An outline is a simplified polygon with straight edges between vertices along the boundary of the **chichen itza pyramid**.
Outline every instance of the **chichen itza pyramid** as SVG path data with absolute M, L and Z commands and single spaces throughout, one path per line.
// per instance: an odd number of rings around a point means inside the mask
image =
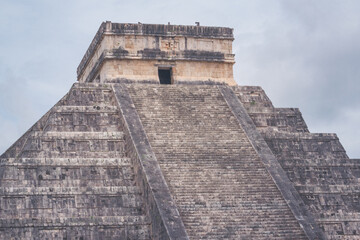
M 233 78 L 234 53 L 232 55 L 233 29 L 220 27 L 139 24 L 124 24 L 105 22 L 101 25 L 77 69 L 78 79 L 69 92 L 2 155 L 0 161 L 0 239 L 241 239 L 360 239 L 360 159 L 350 159 L 335 134 L 310 133 L 298 108 L 275 108 L 260 86 L 237 86 Z

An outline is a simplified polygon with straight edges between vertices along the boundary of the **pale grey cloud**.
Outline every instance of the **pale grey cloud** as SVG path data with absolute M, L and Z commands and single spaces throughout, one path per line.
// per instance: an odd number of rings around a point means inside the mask
M 76 68 L 99 26 L 102 21 L 158 23 L 191 24 L 198 20 L 203 25 L 234 27 L 235 31 L 234 51 L 236 55 L 236 63 L 234 67 L 235 78 L 240 85 L 259 85 L 264 88 L 277 107 L 299 107 L 312 132 L 337 132 L 349 155 L 353 157 L 360 157 L 360 141 L 357 137 L 360 133 L 357 127 L 360 113 L 359 77 L 360 45 L 360 2 L 356 0 L 310 0 L 200 1 L 131 1 L 105 0 L 51 1 L 39 0 L 17 1 L 4 0 L 0 2 L 0 128 L 2 135 L 0 142 L 0 153 L 4 150 L 64 95 L 76 79 Z

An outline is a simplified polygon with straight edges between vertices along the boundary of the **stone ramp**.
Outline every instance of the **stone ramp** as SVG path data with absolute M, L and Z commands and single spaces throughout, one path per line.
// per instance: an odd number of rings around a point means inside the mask
M 6 152 L 0 157 L 0 239 L 150 239 L 150 221 L 145 212 L 142 194 L 135 183 L 132 159 L 127 157 L 119 111 L 114 102 L 113 92 L 109 86 L 88 84 L 75 84 L 68 94 Z
M 360 239 L 360 204 L 359 200 L 360 192 L 360 160 L 356 159 L 349 159 L 336 134 L 309 133 L 300 112 L 297 110 L 297 120 L 289 120 L 290 115 L 287 112 L 293 111 L 293 108 L 283 109 L 274 108 L 263 90 L 259 87 L 238 87 L 233 87 L 239 99 L 246 107 L 259 132 L 261 133 L 268 145 L 289 177 L 318 224 L 325 233 L 328 239 Z M 276 119 L 288 119 L 285 121 L 268 121 L 270 115 L 277 115 Z
M 306 237 L 267 171 L 216 86 L 187 86 L 135 85 L 127 86 L 148 137 L 184 222 L 188 234 L 191 239 L 290 239 L 306 239 Z

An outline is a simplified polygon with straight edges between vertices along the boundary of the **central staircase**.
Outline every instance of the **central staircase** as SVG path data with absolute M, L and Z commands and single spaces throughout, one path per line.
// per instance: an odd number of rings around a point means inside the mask
M 152 147 L 160 164 L 162 171 L 172 193 L 190 239 L 306 239 L 303 231 L 253 148 L 246 135 L 233 115 L 219 90 L 216 86 L 186 86 L 134 84 L 128 87 L 132 99 L 137 110 Z

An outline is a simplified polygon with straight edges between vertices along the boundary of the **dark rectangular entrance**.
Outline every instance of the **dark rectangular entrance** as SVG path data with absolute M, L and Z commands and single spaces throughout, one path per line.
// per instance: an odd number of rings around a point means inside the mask
M 158 69 L 158 74 L 160 82 L 160 84 L 172 84 L 171 77 L 171 69 Z

